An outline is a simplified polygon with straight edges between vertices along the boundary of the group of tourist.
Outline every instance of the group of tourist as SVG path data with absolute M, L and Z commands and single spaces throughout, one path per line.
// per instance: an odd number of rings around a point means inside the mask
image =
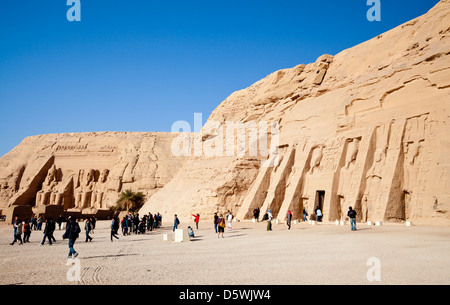
M 218 214 L 218 212 L 214 213 L 214 227 L 215 231 L 218 235 L 218 239 L 220 236 L 224 237 L 225 227 L 228 231 L 232 231 L 232 221 L 234 218 L 234 216 L 230 210 L 228 210 L 226 215 L 225 217 L 222 213 Z
M 350 206 L 347 215 L 350 220 L 351 226 L 351 230 L 354 231 L 356 230 L 356 218 L 357 212 Z M 263 217 L 263 220 L 267 221 L 267 231 L 272 231 L 272 223 L 273 217 L 271 208 Z M 286 216 L 286 223 L 289 231 L 291 228 L 293 216 L 292 211 L 289 210 Z M 323 215 L 320 207 L 316 207 L 315 212 L 315 218 L 317 222 L 322 222 Z M 253 216 L 256 221 L 259 222 L 259 217 L 260 211 L 258 207 L 253 210 Z M 304 207 L 302 213 L 304 223 L 305 222 L 308 221 L 308 212 Z M 217 225 L 215 225 L 216 231 L 217 233 Z
M 138 234 L 143 234 L 147 231 L 151 231 L 155 230 L 161 226 L 162 222 L 162 215 L 159 213 L 153 215 L 149 213 L 140 218 L 139 214 L 134 215 L 131 213 L 122 218 L 120 222 L 120 226 L 122 230 L 122 236 L 130 235 L 131 233 Z
M 42 216 L 34 216 L 29 219 L 21 220 L 17 215 L 13 221 L 14 235 L 14 239 L 11 245 L 13 245 L 17 242 L 19 242 L 19 246 L 29 242 L 32 231 L 43 231 L 43 238 L 39 245 L 43 246 L 48 239 L 49 246 L 56 242 L 54 235 L 57 224 L 60 231 L 63 223 L 67 223 L 69 221 L 61 215 L 55 220 L 50 217 L 46 219 Z M 86 219 L 86 241 L 93 239 L 88 234 L 95 229 L 95 218 Z M 23 239 L 21 238 L 23 233 Z
M 30 236 L 32 231 L 41 231 L 44 223 L 43 238 L 39 245 L 44 245 L 47 239 L 50 246 L 56 241 L 54 234 L 57 224 L 60 231 L 62 223 L 66 222 L 66 229 L 62 239 L 68 239 L 69 251 L 68 258 L 74 258 L 79 255 L 74 249 L 74 245 L 81 232 L 79 220 L 74 217 L 70 216 L 66 219 L 62 216 L 58 217 L 56 221 L 51 218 L 45 219 L 41 216 L 22 221 L 16 216 L 13 222 L 14 235 L 13 246 L 17 241 L 21 245 L 25 243 L 29 243 Z M 159 213 L 153 215 L 149 213 L 141 218 L 138 213 L 135 215 L 130 213 L 119 220 L 118 214 L 114 216 L 110 227 L 111 231 L 110 240 L 119 239 L 118 234 L 119 228 L 122 228 L 122 236 L 133 234 L 144 234 L 148 231 L 153 231 L 162 226 L 162 215 Z M 229 209 L 225 217 L 222 213 L 214 213 L 214 229 L 218 238 L 224 238 L 225 227 L 228 231 L 232 231 L 232 221 L 235 217 Z M 90 242 L 94 239 L 89 235 L 95 231 L 96 218 L 86 218 L 84 222 L 84 228 L 86 237 L 85 242 Z M 350 219 L 352 232 L 356 230 L 356 211 L 350 206 L 347 215 Z M 272 231 L 272 224 L 273 216 L 270 208 L 263 218 L 267 223 L 267 231 Z M 293 217 L 293 213 L 289 210 L 286 216 L 288 229 L 290 230 Z M 174 218 L 173 232 L 180 226 L 180 221 L 175 213 Z M 323 214 L 318 206 L 315 211 L 317 221 L 321 221 Z M 200 214 L 192 214 L 197 230 L 199 227 Z M 258 208 L 253 211 L 254 218 L 259 222 L 259 215 L 260 211 Z M 303 221 L 307 221 L 308 212 L 303 208 Z M 195 237 L 193 229 L 189 226 L 188 231 L 190 237 Z M 22 233 L 24 238 L 22 240 Z

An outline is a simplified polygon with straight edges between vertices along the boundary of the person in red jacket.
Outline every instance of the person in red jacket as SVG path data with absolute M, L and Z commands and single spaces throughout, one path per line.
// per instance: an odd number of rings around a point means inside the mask
M 196 224 L 196 229 L 198 229 L 198 227 L 200 215 L 197 213 L 197 215 L 192 214 L 193 217 L 195 217 L 195 220 L 194 220 Z

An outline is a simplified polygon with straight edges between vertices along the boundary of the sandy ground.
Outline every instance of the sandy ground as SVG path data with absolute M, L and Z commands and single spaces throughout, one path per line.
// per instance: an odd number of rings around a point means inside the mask
M 163 241 L 163 234 L 172 231 L 169 223 L 159 230 L 142 235 L 120 236 L 120 241 L 111 242 L 109 238 L 109 221 L 99 221 L 91 243 L 84 242 L 84 230 L 74 246 L 79 255 L 79 265 L 80 282 L 68 280 L 67 273 L 76 275 L 75 265 L 67 265 L 68 245 L 62 238 L 63 231 L 55 231 L 56 244 L 39 246 L 43 232 L 33 231 L 28 245 L 8 245 L 12 240 L 12 227 L 0 222 L 0 284 L 51 284 L 62 285 L 95 284 L 206 285 L 215 284 L 256 285 L 347 284 L 365 285 L 388 284 L 450 284 L 450 227 L 426 227 L 418 226 L 408 227 L 398 224 L 385 224 L 379 227 L 358 224 L 359 231 L 351 232 L 349 226 L 344 227 L 333 224 L 321 224 L 314 226 L 305 223 L 294 225 L 290 231 L 285 224 L 274 225 L 271 232 L 266 231 L 266 223 L 239 222 L 233 224 L 233 230 L 225 233 L 225 238 L 218 238 L 209 222 L 200 222 L 200 228 L 191 242 L 181 243 Z M 375 271 L 376 265 L 367 265 L 368 260 L 373 257 L 379 260 L 380 268 Z M 370 281 L 367 275 L 376 276 L 379 269 L 380 281 Z M 183 224 L 184 229 L 189 224 Z

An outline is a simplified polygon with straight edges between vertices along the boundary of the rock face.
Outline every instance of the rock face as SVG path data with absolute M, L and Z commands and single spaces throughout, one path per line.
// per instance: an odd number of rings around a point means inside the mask
M 183 222 L 199 212 L 203 221 L 211 221 L 214 212 L 225 213 L 229 210 L 239 219 L 251 219 L 253 210 L 258 207 L 264 215 L 269 209 L 277 219 L 283 220 L 290 209 L 298 220 L 304 208 L 313 218 L 317 207 L 321 209 L 325 221 L 343 220 L 350 206 L 357 211 L 359 221 L 397 221 L 412 220 L 416 223 L 431 224 L 450 224 L 450 48 L 450 0 L 440 2 L 426 14 L 375 38 L 335 55 L 323 55 L 313 63 L 275 72 L 246 89 L 233 93 L 216 108 L 199 134 L 123 133 L 103 133 L 48 135 L 28 138 L 11 152 L 0 159 L 0 206 L 62 207 L 65 211 L 89 214 L 96 213 L 112 206 L 121 190 L 128 189 L 145 192 L 150 198 L 139 214 L 160 212 L 168 220 L 176 213 Z M 192 144 L 181 154 L 174 153 L 174 147 Z
M 168 183 L 187 158 L 175 157 L 170 152 L 170 144 L 177 135 L 169 133 L 128 133 L 106 132 L 104 133 L 86 133 L 45 135 L 26 138 L 22 143 L 0 159 L 0 206 L 4 208 L 11 206 L 32 206 L 36 212 L 46 214 L 47 208 L 61 207 L 62 210 L 83 215 L 98 215 L 114 206 L 120 192 L 127 189 L 141 191 L 149 197 Z
M 314 63 L 275 72 L 248 88 L 234 93 L 218 106 L 209 119 L 201 134 L 202 145 L 223 145 L 220 130 L 229 121 L 242 123 L 279 122 L 278 161 L 274 167 L 261 167 L 264 156 L 242 156 L 214 157 L 202 155 L 189 160 L 164 188 L 151 197 L 140 213 L 177 213 L 179 217 L 189 218 L 192 213 L 199 213 L 209 220 L 215 212 L 231 210 L 238 219 L 251 219 L 253 208 L 260 207 L 262 215 L 270 209 L 276 218 L 283 220 L 288 210 L 294 211 L 294 219 L 299 218 L 304 207 L 312 217 L 317 206 L 324 214 L 324 220 L 333 221 L 345 218 L 349 205 L 356 209 L 359 220 L 384 221 L 413 220 L 417 223 L 433 223 L 450 224 L 450 112 L 450 1 L 442 1 L 426 14 L 373 39 L 333 56 L 324 54 Z M 225 139 L 224 147 L 231 142 Z

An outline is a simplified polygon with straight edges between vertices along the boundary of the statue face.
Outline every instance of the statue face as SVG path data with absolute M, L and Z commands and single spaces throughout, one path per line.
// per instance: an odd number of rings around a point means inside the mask
M 356 159 L 358 151 L 359 146 L 358 148 L 359 141 L 357 139 L 353 139 L 348 145 L 347 149 L 346 164 L 348 164 Z
M 46 177 L 47 181 L 51 181 L 55 180 L 56 176 L 56 169 L 53 167 L 48 171 L 47 178 Z
M 99 181 L 103 183 L 106 182 L 109 171 L 107 170 L 103 170 L 103 172 L 102 170 L 99 178 Z
M 93 170 L 89 170 L 86 174 L 86 181 L 87 183 L 91 182 L 94 178 L 94 172 Z
M 375 153 L 375 162 L 381 162 L 383 154 L 383 153 L 381 149 L 377 149 Z
M 414 163 L 414 159 L 419 155 L 419 150 L 420 146 L 419 144 L 414 142 L 414 143 L 409 144 L 408 147 L 407 158 L 409 163 L 412 164 Z

